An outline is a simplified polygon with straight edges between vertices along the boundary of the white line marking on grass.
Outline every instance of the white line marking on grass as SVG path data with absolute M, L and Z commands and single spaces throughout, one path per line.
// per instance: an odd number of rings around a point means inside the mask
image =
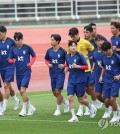
M 19 121 L 32 122 L 45 122 L 58 123 L 67 123 L 65 122 L 70 123 L 67 121 L 62 121 L 48 120 L 35 120 L 27 119 L 23 119 L 23 116 L 22 118 L 21 116 L 22 119 L 0 119 L 0 121 Z M 78 121 L 80 122 L 75 122 L 77 123 L 90 124 L 95 124 L 99 122 L 97 122 L 83 121 Z
M 43 94 L 33 95 L 29 95 L 29 97 L 33 97 L 42 96 L 40 97 L 44 96 L 42 97 L 47 96 L 53 96 L 52 92 L 51 94 Z M 61 93 L 65 95 L 66 94 L 68 93 Z

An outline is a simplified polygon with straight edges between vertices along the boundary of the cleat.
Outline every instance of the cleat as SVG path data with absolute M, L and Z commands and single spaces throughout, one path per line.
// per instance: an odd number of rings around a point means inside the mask
M 93 104 L 92 106 L 91 104 L 90 114 L 90 118 L 94 118 L 96 114 L 96 109 Z
M 21 99 L 17 99 L 17 102 L 15 102 L 14 109 L 15 110 L 17 110 L 19 108 L 20 100 Z
M 3 113 L 5 112 L 4 109 L 1 109 L 0 112 L 0 116 L 5 114 Z
M 75 116 L 73 117 L 69 120 L 67 121 L 70 122 L 78 122 L 78 118 L 79 117 Z
M 108 122 L 112 123 L 120 121 L 119 120 L 119 118 L 117 117 L 114 117 Z
M 88 107 L 87 106 L 84 114 L 85 115 L 90 115 L 90 111 Z
M 20 113 L 19 112 L 19 116 L 25 117 L 26 115 L 26 111 L 22 109 Z
M 104 116 L 103 114 L 102 119 L 105 119 L 110 118 L 110 112 L 105 111 Z
M 76 116 L 79 116 L 77 117 L 82 116 L 83 116 L 83 105 L 80 105 L 77 113 L 76 112 Z
M 66 105 L 65 103 L 64 106 L 64 113 L 70 112 L 69 111 L 69 101 L 67 100 L 65 100 Z
M 60 116 L 61 114 L 62 113 L 58 110 L 57 109 L 53 115 L 56 116 Z
M 33 115 L 33 114 L 36 110 L 37 109 L 33 106 L 29 108 L 27 115 Z

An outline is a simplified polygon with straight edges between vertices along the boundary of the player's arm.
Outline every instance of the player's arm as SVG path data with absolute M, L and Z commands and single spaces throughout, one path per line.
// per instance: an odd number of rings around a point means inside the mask
M 72 65 L 73 68 L 76 68 L 84 70 L 88 70 L 88 65 L 78 65 L 74 63 Z
M 14 64 L 16 60 L 15 61 L 14 55 L 12 49 L 11 50 L 9 54 L 8 61 L 9 64 Z
M 93 62 L 93 65 L 91 69 L 91 73 L 94 73 L 94 71 L 96 64 L 97 63 Z
M 100 83 L 104 82 L 101 80 L 103 80 L 103 76 L 105 72 L 105 70 L 103 66 L 101 66 L 102 68 L 101 74 L 99 80 Z
M 113 50 L 118 51 L 116 52 L 120 52 L 120 48 L 116 47 L 118 46 L 113 46 Z
M 52 68 L 53 67 L 51 63 L 50 65 L 50 61 L 46 59 L 45 60 L 45 64 L 49 67 L 47 68 Z
M 120 80 L 120 74 L 115 76 L 114 77 L 115 80 Z
M 36 56 L 33 56 L 30 61 L 31 62 L 27 64 L 27 67 L 30 68 L 31 68 L 31 67 L 35 61 L 36 60 Z
M 31 56 L 31 57 L 30 61 L 27 65 L 28 68 L 32 68 L 31 67 L 35 61 L 36 59 L 36 54 L 32 47 L 31 46 L 27 46 L 29 47 L 29 52 Z
M 84 56 L 84 55 L 79 53 L 80 61 L 81 61 L 81 65 L 76 65 L 78 64 L 74 63 L 72 65 L 73 68 L 77 68 L 83 70 L 88 70 L 88 65 Z

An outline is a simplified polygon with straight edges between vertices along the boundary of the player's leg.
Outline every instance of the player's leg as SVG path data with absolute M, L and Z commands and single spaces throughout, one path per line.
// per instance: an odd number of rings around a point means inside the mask
M 17 98 L 14 91 L 11 86 L 11 82 L 15 81 L 14 80 L 14 68 L 12 69 L 7 69 L 2 71 L 1 74 L 1 75 L 4 85 L 5 92 L 4 95 L 3 107 L 3 111 L 5 111 L 7 106 L 8 101 L 10 94 L 12 95 L 16 105 L 17 102 L 18 104 L 18 99 Z
M 62 101 L 63 101 L 63 97 L 61 93 L 61 90 L 59 89 L 55 89 L 55 91 L 53 91 L 54 96 L 56 97 L 56 101 L 57 105 L 55 113 L 53 115 L 57 116 L 61 115 L 60 109 Z
M 3 95 L 1 91 L 0 92 L 0 112 L 2 110 L 3 106 Z M 0 89 L 2 87 L 1 80 L 0 81 Z
M 27 112 L 27 105 L 29 100 L 27 95 L 26 92 L 26 87 L 21 87 L 20 89 L 20 93 L 22 97 L 23 103 L 22 109 L 20 113 L 19 112 L 19 116 L 26 116 Z
M 20 91 L 21 97 L 22 95 L 23 102 L 23 106 L 21 112 L 19 114 L 20 116 L 33 115 L 33 114 L 36 110 L 36 109 L 31 103 L 28 97 L 26 91 L 26 87 L 27 89 L 29 84 L 30 78 L 32 76 L 28 75 L 23 75 L 25 76 L 16 76 L 17 80 L 17 84 L 18 88 Z M 28 107 L 28 112 L 26 111 L 27 109 L 27 105 Z
M 57 116 L 61 115 L 60 109 L 62 102 L 64 105 L 64 111 L 66 114 L 69 110 L 69 106 L 68 101 L 64 99 L 63 95 L 61 93 L 62 90 L 64 85 L 65 75 L 63 74 L 59 74 L 56 78 L 52 79 L 54 78 L 51 79 L 51 85 L 53 93 L 56 98 L 57 103 L 57 107 L 55 112 L 54 115 Z
M 0 110 L 2 110 L 3 106 L 3 95 L 1 91 L 0 92 Z
M 117 99 L 119 92 L 119 84 L 113 83 L 111 87 L 110 101 L 113 111 L 113 116 L 111 120 L 110 119 L 111 124 L 113 122 L 115 122 L 119 120 L 118 114 L 118 110 Z
M 90 112 L 90 117 L 93 118 L 94 118 L 96 114 L 96 110 L 94 106 L 95 105 L 91 105 L 91 107 L 87 99 L 86 100 L 84 96 L 85 92 L 85 83 L 79 83 L 81 84 L 77 84 L 76 89 L 76 94 L 78 98 L 79 103 L 80 103 L 86 106 L 86 108 L 87 106 Z
M 15 103 L 14 106 L 14 110 L 17 110 L 19 108 L 20 100 L 21 99 L 18 99 L 13 88 L 12 87 L 10 82 L 10 94 L 13 99 Z
M 104 87 L 104 91 L 103 89 L 104 95 L 104 99 L 105 107 L 105 111 L 102 117 L 104 119 L 110 118 L 110 114 L 111 114 L 109 107 L 110 107 L 110 87 L 105 84 Z
M 78 119 L 75 113 L 74 104 L 74 100 L 75 88 L 73 84 L 69 83 L 68 84 L 67 89 L 67 93 L 68 97 L 70 110 L 72 115 L 72 118 L 67 121 L 69 122 L 78 122 Z
M 94 86 L 95 88 L 94 83 L 95 83 L 93 74 L 90 73 L 92 72 L 86 72 L 87 79 L 85 80 L 87 81 L 86 86 L 86 91 L 89 95 L 90 94 L 92 101 L 92 103 L 96 109 L 97 112 L 97 104 L 96 99 L 97 101 L 95 91 L 94 90 Z
M 104 102 L 103 93 L 103 83 L 98 83 L 100 82 L 96 80 L 95 83 L 95 90 L 97 101 L 97 109 L 100 109 L 102 106 Z
M 5 93 L 4 94 L 3 107 L 3 111 L 5 111 L 7 106 L 8 101 L 10 94 L 10 89 L 9 91 L 10 83 L 11 82 L 4 82 L 3 86 L 4 84 Z

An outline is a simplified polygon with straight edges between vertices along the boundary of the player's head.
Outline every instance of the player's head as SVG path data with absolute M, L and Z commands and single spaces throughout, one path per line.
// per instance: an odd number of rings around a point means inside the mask
M 22 45 L 23 38 L 23 34 L 20 32 L 15 32 L 14 37 L 15 43 L 16 41 L 17 46 Z
M 85 39 L 89 40 L 89 39 L 93 37 L 93 30 L 92 26 L 88 25 L 84 27 L 84 35 Z
M 69 33 L 68 34 L 75 43 L 79 38 L 79 32 L 77 28 L 76 27 L 72 27 L 74 28 L 69 29 Z
M 1 25 L 0 26 L 0 39 L 3 40 L 6 38 L 6 34 L 7 30 L 5 26 Z
M 109 56 L 113 53 L 112 47 L 110 42 L 106 41 L 102 44 L 102 49 L 108 57 Z
M 114 36 L 118 35 L 116 36 L 118 36 L 120 29 L 120 23 L 118 22 L 111 22 L 110 26 L 111 24 L 111 32 L 113 35 Z
M 101 49 L 103 42 L 104 44 L 104 40 L 103 36 L 99 35 L 98 34 L 95 38 L 95 43 L 99 49 L 100 47 Z
M 51 37 L 51 45 L 54 46 L 59 44 L 61 40 L 61 36 L 58 34 L 52 34 Z
M 91 26 L 93 29 L 93 36 L 94 38 L 97 34 L 96 24 L 94 23 L 90 23 L 89 26 Z
M 71 53 L 75 53 L 77 48 L 77 43 L 71 40 L 69 41 L 68 42 L 68 46 Z

